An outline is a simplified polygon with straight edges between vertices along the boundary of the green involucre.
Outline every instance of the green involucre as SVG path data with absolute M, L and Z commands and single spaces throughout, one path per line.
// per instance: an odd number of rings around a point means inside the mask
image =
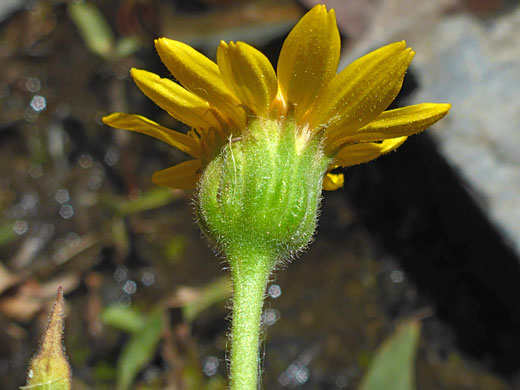
M 320 137 L 309 137 L 299 134 L 292 117 L 283 122 L 266 119 L 253 120 L 242 138 L 230 141 L 206 168 L 200 180 L 196 206 L 199 222 L 203 231 L 230 260 L 234 258 L 250 258 L 253 253 L 272 259 L 271 269 L 279 261 L 289 258 L 308 244 L 315 230 L 321 195 L 322 180 L 331 159 L 324 155 Z

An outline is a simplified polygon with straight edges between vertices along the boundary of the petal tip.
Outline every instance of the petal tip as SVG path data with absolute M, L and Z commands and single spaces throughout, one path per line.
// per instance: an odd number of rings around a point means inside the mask
M 164 37 L 160 37 L 162 38 L 155 39 L 154 42 L 156 50 L 160 53 L 164 51 L 170 50 L 174 50 L 176 45 L 177 45 L 181 42 Z
M 317 4 L 317 5 L 307 12 L 307 14 L 303 16 L 305 17 L 306 16 L 311 19 L 316 19 L 316 23 L 321 23 L 322 21 L 321 20 L 326 18 L 328 13 L 327 10 L 326 6 L 322 4 Z
M 130 74 L 135 83 L 139 85 L 140 82 L 144 82 L 146 80 L 150 81 L 150 79 L 152 80 L 156 80 L 161 78 L 159 76 L 151 72 L 144 70 L 135 68 L 131 68 L 130 70 Z
M 331 173 L 327 173 L 329 174 L 326 174 L 323 180 L 322 185 L 323 190 L 332 191 L 334 191 L 340 189 L 344 184 L 344 177 L 343 173 L 335 174 Z
M 126 129 L 125 125 L 124 124 L 125 118 L 129 115 L 124 113 L 118 112 L 117 112 L 105 116 L 101 118 L 104 124 L 113 128 L 120 129 Z
M 130 74 L 132 78 L 136 78 L 134 77 L 139 74 L 141 70 L 137 68 L 132 67 L 130 70 Z
M 151 178 L 150 181 L 152 183 L 159 186 L 164 187 L 173 188 L 168 186 L 165 183 L 165 178 L 159 173 L 162 171 L 157 171 L 153 173 Z
M 452 106 L 452 104 L 450 103 L 424 103 L 422 104 L 428 105 L 441 115 L 444 116 L 449 112 Z
M 164 37 L 162 37 L 155 39 L 154 42 L 156 45 L 159 44 L 166 44 L 169 39 Z
M 452 106 L 450 103 L 441 103 L 437 105 L 440 112 L 440 115 L 439 120 L 446 116 L 449 112 Z
M 101 118 L 103 123 L 109 126 L 110 126 L 112 121 L 120 114 L 118 113 L 112 113 L 112 114 L 104 116 Z
M 154 45 L 157 50 L 160 48 L 158 47 L 164 44 L 164 38 L 158 38 L 154 40 Z

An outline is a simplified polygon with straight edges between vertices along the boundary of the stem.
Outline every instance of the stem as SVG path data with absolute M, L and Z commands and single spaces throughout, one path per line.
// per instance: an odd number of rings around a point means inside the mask
M 231 336 L 230 390 L 257 390 L 257 385 L 259 374 L 259 365 L 260 361 L 259 354 L 259 339 L 260 323 L 265 289 L 267 284 L 272 262 L 269 257 L 249 255 L 238 259 L 228 255 L 233 281 L 233 312 Z

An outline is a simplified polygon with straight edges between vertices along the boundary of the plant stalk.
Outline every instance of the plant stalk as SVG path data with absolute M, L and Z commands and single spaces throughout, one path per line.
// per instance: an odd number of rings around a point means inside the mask
M 233 307 L 231 339 L 230 386 L 230 390 L 257 390 L 257 385 L 260 375 L 260 363 L 259 348 L 260 324 L 265 291 L 272 265 L 272 260 L 268 257 L 250 255 L 245 258 L 229 258 L 233 282 Z

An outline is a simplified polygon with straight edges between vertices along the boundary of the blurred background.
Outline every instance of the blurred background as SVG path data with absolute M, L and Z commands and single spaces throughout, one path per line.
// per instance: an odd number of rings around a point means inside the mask
M 164 36 L 186 42 L 214 59 L 219 40 L 243 40 L 262 50 L 275 65 L 282 41 L 303 13 L 317 2 L 309 0 L 203 0 L 183 1 L 133 0 L 74 2 L 58 0 L 1 0 L 0 13 L 0 388 L 13 390 L 24 384 L 28 361 L 36 349 L 58 286 L 63 286 L 67 303 L 65 344 L 73 371 L 73 389 L 140 389 L 225 389 L 226 355 L 230 289 L 224 262 L 209 250 L 192 218 L 191 193 L 158 188 L 150 183 L 151 173 L 185 160 L 183 153 L 149 137 L 106 128 L 100 117 L 116 111 L 142 114 L 170 128 L 187 130 L 143 96 L 128 76 L 131 66 L 169 76 L 153 48 L 153 38 Z M 412 137 L 398 152 L 345 172 L 346 188 L 324 195 L 319 230 L 309 250 L 277 275 L 269 285 L 263 320 L 267 342 L 263 345 L 264 389 L 355 389 L 377 348 L 402 321 L 411 318 L 422 319 L 423 329 L 416 359 L 417 389 L 515 389 L 519 387 L 520 349 L 520 206 L 520 9 L 516 1 L 498 0 L 333 0 L 322 2 L 335 9 L 343 41 L 342 68 L 358 56 L 387 43 L 404 39 L 418 52 L 394 107 L 426 101 L 453 103 L 451 114 L 425 134 Z

